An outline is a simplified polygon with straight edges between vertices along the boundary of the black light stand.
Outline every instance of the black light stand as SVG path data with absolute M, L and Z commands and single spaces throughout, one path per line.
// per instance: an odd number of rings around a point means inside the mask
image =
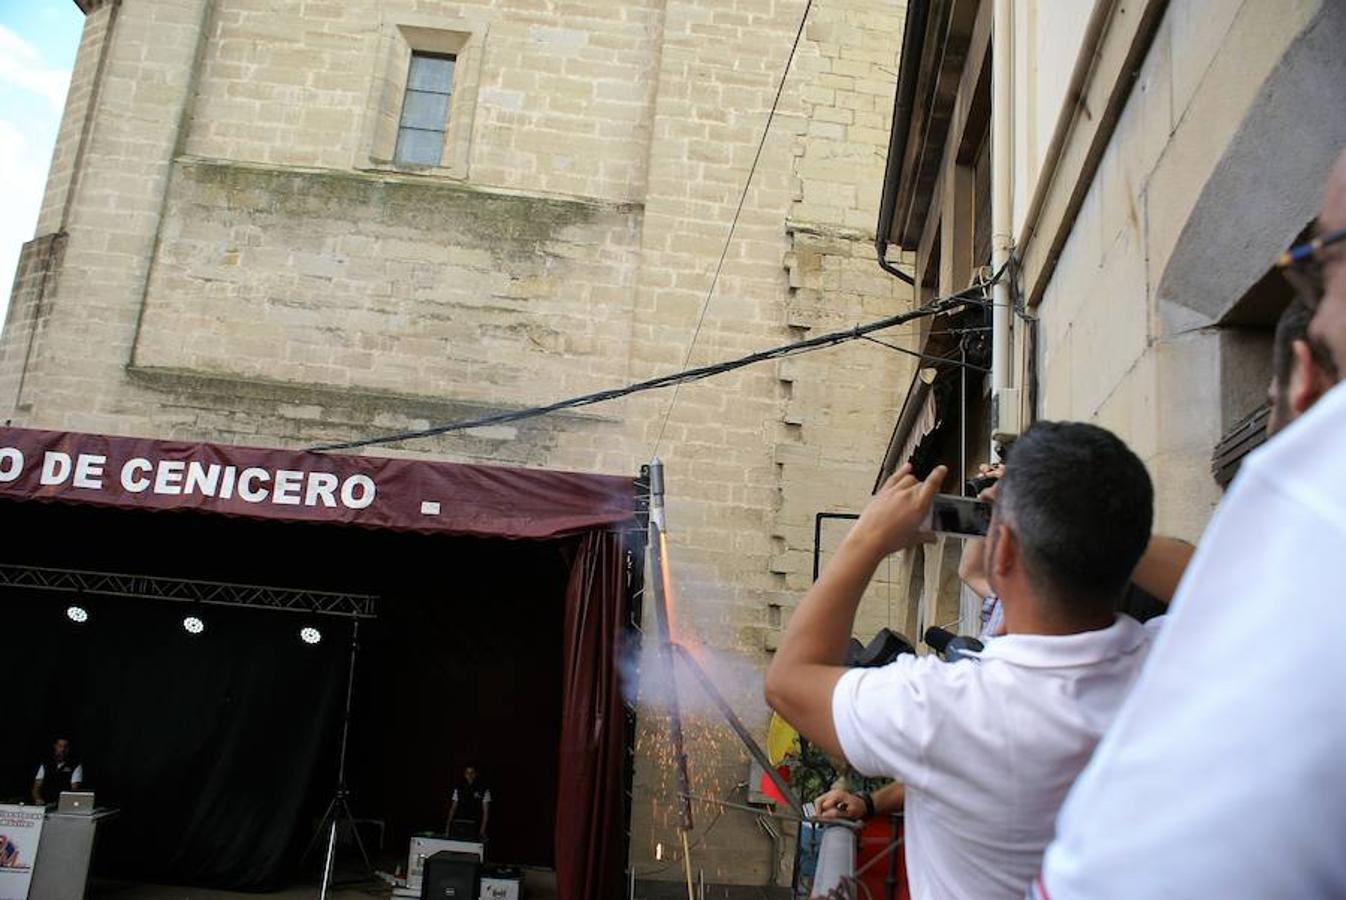
M 337 782 L 335 792 L 315 830 L 303 857 L 307 861 L 325 827 L 328 833 L 326 853 L 320 889 L 320 900 L 327 900 L 331 886 L 334 867 L 338 820 L 344 818 L 349 827 L 364 863 L 367 874 L 371 880 L 375 877 L 373 868 L 348 803 L 349 792 L 345 782 L 345 772 L 355 670 L 358 647 L 359 619 L 354 619 L 353 623 L 348 672 L 348 679 L 341 733 Z

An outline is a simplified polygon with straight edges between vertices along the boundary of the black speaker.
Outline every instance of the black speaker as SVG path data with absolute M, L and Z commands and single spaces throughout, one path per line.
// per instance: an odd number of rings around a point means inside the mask
M 445 850 L 437 852 L 426 858 L 424 865 L 421 896 L 422 900 L 478 900 L 480 889 L 480 861 L 475 854 Z

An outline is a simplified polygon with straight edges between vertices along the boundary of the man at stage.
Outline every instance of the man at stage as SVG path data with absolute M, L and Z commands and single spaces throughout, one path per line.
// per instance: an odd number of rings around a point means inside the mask
M 67 791 L 77 791 L 81 789 L 84 775 L 82 765 L 73 759 L 70 750 L 70 741 L 65 738 L 59 738 L 54 741 L 51 756 L 38 768 L 32 788 L 32 800 L 37 805 L 47 805 L 57 803 L 61 793 Z
M 463 780 L 453 790 L 449 814 L 447 831 L 450 836 L 457 838 L 461 833 L 470 838 L 474 836 L 484 842 L 486 838 L 490 812 L 491 796 L 490 789 L 478 780 L 478 773 L 475 765 L 467 765 L 463 773 Z

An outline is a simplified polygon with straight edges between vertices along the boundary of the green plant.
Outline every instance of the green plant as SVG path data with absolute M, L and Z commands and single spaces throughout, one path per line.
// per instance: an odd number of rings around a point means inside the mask
M 830 789 L 842 774 L 834 765 L 830 757 L 820 749 L 801 739 L 799 750 L 788 753 L 781 762 L 788 768 L 790 785 L 801 799 L 806 802 L 813 800 Z M 868 778 L 846 767 L 847 789 L 853 792 L 873 792 L 892 781 L 886 778 Z

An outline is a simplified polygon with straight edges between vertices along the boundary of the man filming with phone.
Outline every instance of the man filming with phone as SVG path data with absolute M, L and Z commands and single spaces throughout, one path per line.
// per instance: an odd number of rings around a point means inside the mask
M 923 528 L 946 470 L 941 466 L 922 483 L 904 466 L 879 491 L 794 614 L 766 677 L 768 703 L 825 752 L 842 756 L 860 772 L 902 781 L 907 825 L 906 857 L 913 898 L 1022 897 L 1052 836 L 1054 817 L 1068 789 L 1131 687 L 1150 646 L 1150 629 L 1113 611 L 1150 537 L 1154 493 L 1144 465 L 1117 437 L 1093 425 L 1038 422 L 1015 443 L 1014 461 L 997 488 L 984 552 L 990 585 L 1003 602 L 1006 636 L 953 664 L 906 654 L 885 668 L 848 670 L 841 664 L 863 590 L 884 557 L 932 538 Z
M 1117 610 L 1143 622 L 1164 614 L 1195 551 L 1194 545 L 1178 538 L 1161 535 L 1152 535 L 1132 574 L 1130 583 L 1120 599 Z M 960 580 L 982 600 L 981 638 L 986 639 L 1004 634 L 1003 610 L 987 576 L 984 539 L 969 531 L 960 531 L 965 537 L 958 573 Z M 990 465 L 982 464 L 976 478 L 968 482 L 964 490 L 975 495 L 979 501 L 992 501 L 998 481 L 1004 474 L 1004 464 Z

